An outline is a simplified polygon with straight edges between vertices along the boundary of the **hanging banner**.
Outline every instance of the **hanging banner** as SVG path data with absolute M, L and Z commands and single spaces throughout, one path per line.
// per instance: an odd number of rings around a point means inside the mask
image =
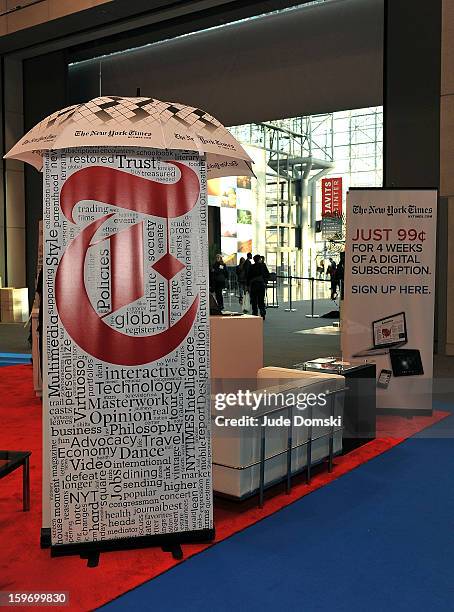
M 322 218 L 329 217 L 342 217 L 342 177 L 337 178 L 321 178 L 322 198 Z
M 433 342 L 436 236 L 437 192 L 432 190 L 409 190 L 353 189 L 347 194 L 347 225 L 345 267 L 345 297 L 342 312 L 342 357 L 347 360 L 374 362 L 377 367 L 377 407 L 391 409 L 430 410 L 433 368 Z
M 44 447 L 45 451 L 44 494 L 50 505 L 43 508 L 44 526 L 50 527 L 52 546 L 209 530 L 213 528 L 210 437 L 208 284 L 207 275 L 208 257 L 205 160 L 196 154 L 148 149 L 85 149 L 51 150 L 44 155 L 44 327 L 47 339 L 44 365 Z
M 342 231 L 343 223 L 341 217 L 324 217 L 322 220 L 322 236 L 323 240 L 329 240 L 336 239 L 340 240 L 342 237 Z

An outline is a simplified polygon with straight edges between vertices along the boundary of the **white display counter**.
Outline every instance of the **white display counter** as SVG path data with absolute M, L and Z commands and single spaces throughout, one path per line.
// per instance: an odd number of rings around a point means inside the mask
M 262 403 L 254 412 L 249 407 L 231 406 L 221 411 L 217 410 L 213 400 L 212 407 L 213 480 L 215 492 L 240 499 L 250 496 L 258 491 L 260 484 L 260 469 L 262 446 L 262 426 L 252 426 L 244 427 L 217 425 L 215 419 L 221 415 L 226 419 L 238 418 L 244 415 L 252 415 L 261 422 L 263 415 L 274 409 Z M 308 426 L 267 426 L 265 439 L 264 462 L 264 486 L 266 487 L 285 478 L 288 471 L 288 460 L 289 436 L 291 436 L 291 470 L 292 475 L 327 458 L 330 454 L 330 437 L 332 441 L 332 456 L 342 452 L 342 424 L 332 427 L 324 425 Z M 343 418 L 343 390 L 345 386 L 344 376 L 271 367 L 260 369 L 257 373 L 257 392 L 280 393 L 285 399 L 283 403 L 287 406 L 286 399 L 302 393 L 330 393 L 329 400 L 325 406 L 320 405 L 301 410 L 294 406 L 289 408 L 285 407 L 273 413 L 273 417 L 281 416 L 289 419 L 293 424 L 295 415 L 323 419 L 332 415 Z

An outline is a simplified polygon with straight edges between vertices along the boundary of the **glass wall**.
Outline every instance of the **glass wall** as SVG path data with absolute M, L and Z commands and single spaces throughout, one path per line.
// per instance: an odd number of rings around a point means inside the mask
M 338 253 L 342 248 L 342 230 L 335 238 L 327 239 L 320 231 L 321 211 L 321 178 L 342 177 L 343 189 L 343 210 L 345 210 L 345 195 L 349 187 L 378 187 L 382 185 L 383 163 L 383 107 L 373 107 L 304 117 L 296 117 L 262 123 L 242 125 L 230 128 L 233 134 L 250 149 L 261 153 L 264 157 L 264 165 L 258 177 L 264 187 L 255 189 L 257 200 L 254 207 L 258 218 L 263 216 L 265 223 L 265 243 L 263 247 L 269 267 L 277 272 L 305 276 L 315 275 L 316 262 Z
M 382 185 L 383 165 L 382 151 L 383 147 L 383 107 L 374 107 L 372 108 L 338 112 L 327 115 L 319 115 L 312 117 L 312 133 L 314 155 L 322 155 L 331 150 L 335 167 L 331 175 L 342 176 L 347 187 L 377 187 Z

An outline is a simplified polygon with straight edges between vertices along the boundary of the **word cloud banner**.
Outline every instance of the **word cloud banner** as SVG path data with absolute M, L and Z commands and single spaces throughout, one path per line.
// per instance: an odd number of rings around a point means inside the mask
M 374 362 L 377 367 L 377 407 L 391 409 L 431 410 L 433 366 L 433 341 L 436 245 L 437 192 L 433 190 L 418 190 L 352 189 L 347 196 L 347 212 L 345 274 L 345 296 L 342 314 L 342 353 L 346 360 Z
M 46 341 L 44 368 L 44 437 L 48 464 L 44 474 L 50 507 L 42 509 L 50 525 L 52 546 L 213 529 L 212 502 L 209 387 L 208 253 L 205 160 L 194 153 L 125 148 L 109 149 L 91 148 L 48 151 L 44 157 L 44 325 Z

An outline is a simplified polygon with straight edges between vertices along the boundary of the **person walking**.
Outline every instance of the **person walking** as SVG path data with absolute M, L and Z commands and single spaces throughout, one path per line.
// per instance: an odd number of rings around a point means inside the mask
M 266 316 L 265 297 L 265 291 L 269 276 L 269 272 L 267 266 L 262 260 L 261 256 L 257 254 L 253 257 L 254 263 L 249 268 L 247 276 L 247 281 L 249 289 L 252 310 L 252 314 L 257 316 L 259 311 L 264 321 Z
M 336 294 L 339 287 L 340 300 L 342 301 L 344 298 L 344 272 L 345 256 L 345 252 L 340 252 L 340 258 L 339 263 L 336 268 L 335 278 L 336 282 Z
M 228 277 L 226 266 L 221 255 L 217 254 L 212 270 L 212 279 L 211 284 L 220 310 L 224 310 L 223 289 L 225 289 Z
M 330 280 L 331 276 L 331 264 L 329 263 L 326 268 L 325 272 L 326 280 Z
M 335 262 L 332 258 L 329 258 L 330 264 L 328 269 L 329 269 L 330 278 L 331 282 L 331 298 L 334 302 L 337 296 L 337 289 L 336 270 L 337 266 Z
M 239 292 L 239 304 L 242 305 L 243 303 L 243 297 L 247 289 L 246 279 L 245 262 L 246 261 L 244 257 L 241 257 L 238 265 L 236 268 L 236 272 L 238 284 Z
M 247 280 L 249 270 L 252 264 L 252 253 L 247 253 L 246 260 L 244 266 L 244 272 L 246 280 Z

